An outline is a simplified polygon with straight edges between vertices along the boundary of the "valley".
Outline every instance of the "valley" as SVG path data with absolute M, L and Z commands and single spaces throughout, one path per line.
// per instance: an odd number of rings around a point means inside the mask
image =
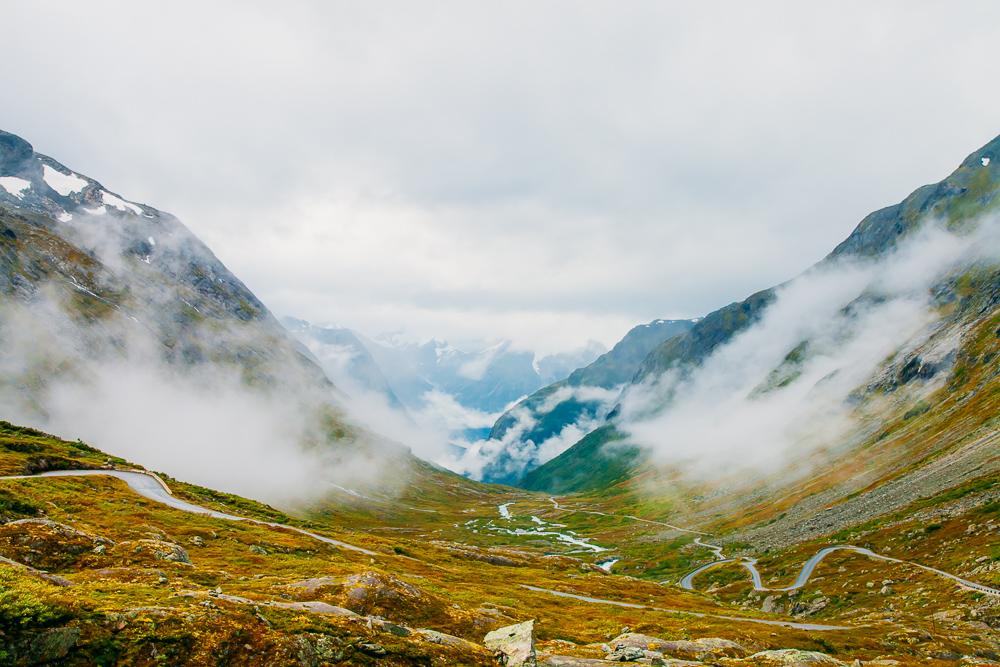
M 696 318 L 639 323 L 603 355 L 590 346 L 569 374 L 545 386 L 531 355 L 501 345 L 467 354 L 439 344 L 369 347 L 353 331 L 279 319 L 174 216 L 125 199 L 4 132 L 0 143 L 0 379 L 0 550 L 0 664 L 477 665 L 592 667 L 611 664 L 742 665 L 987 665 L 1000 663 L 1000 272 L 998 137 L 967 157 L 950 176 L 866 217 L 836 250 L 802 275 Z M 422 432 L 416 399 L 443 388 L 500 414 L 486 436 L 465 443 L 483 483 L 420 457 L 416 443 L 454 448 L 449 432 Z M 362 413 L 356 398 L 371 392 L 391 411 Z

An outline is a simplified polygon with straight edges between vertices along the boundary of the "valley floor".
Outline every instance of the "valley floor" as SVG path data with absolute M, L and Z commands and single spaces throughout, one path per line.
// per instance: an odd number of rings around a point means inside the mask
M 997 541 L 997 478 L 992 475 L 953 491 L 949 498 L 853 531 L 850 542 L 892 561 L 844 550 L 829 553 L 795 590 L 756 591 L 744 561 L 720 562 L 685 583 L 704 592 L 684 590 L 684 574 L 731 553 L 756 559 L 760 588 L 786 588 L 810 557 L 831 543 L 816 541 L 754 554 L 751 545 L 716 541 L 706 527 L 687 524 L 682 512 L 639 515 L 601 497 L 556 497 L 476 484 L 429 468 L 417 470 L 415 483 L 399 497 L 345 492 L 294 517 L 262 504 L 169 479 L 92 469 L 132 467 L 87 446 L 5 424 L 0 439 L 0 531 L 0 630 L 4 639 L 0 665 L 60 659 L 69 664 L 496 664 L 482 643 L 487 631 L 533 619 L 538 651 L 549 664 L 593 664 L 629 641 L 626 631 L 666 641 L 714 639 L 736 642 L 712 664 L 778 664 L 773 650 L 792 649 L 828 654 L 834 660 L 893 658 L 901 663 L 952 664 L 959 658 L 985 665 L 1000 651 L 995 630 L 1000 620 L 1000 545 Z M 54 470 L 72 471 L 58 476 L 36 474 Z

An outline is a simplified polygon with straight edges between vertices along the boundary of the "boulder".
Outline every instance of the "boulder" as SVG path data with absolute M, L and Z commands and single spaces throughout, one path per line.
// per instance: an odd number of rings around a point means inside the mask
M 750 656 L 750 660 L 755 664 L 777 667 L 837 667 L 847 664 L 824 653 L 794 649 L 780 649 L 759 652 Z
M 14 654 L 17 658 L 16 664 L 33 665 L 53 663 L 65 658 L 78 641 L 80 636 L 80 629 L 73 627 L 56 627 L 35 633 L 17 642 L 14 647 Z
M 622 646 L 647 651 L 658 652 L 670 657 L 685 660 L 700 660 L 725 657 L 740 658 L 745 656 L 750 652 L 739 644 L 730 640 L 719 638 L 700 638 L 693 640 L 666 640 L 637 633 L 625 633 L 610 641 L 609 645 L 616 647 Z
M 614 662 L 632 662 L 640 660 L 646 657 L 646 651 L 642 649 L 621 644 L 615 647 L 614 650 L 605 656 L 606 660 Z
M 486 648 L 494 653 L 500 663 L 508 667 L 536 667 L 536 655 L 533 638 L 533 619 L 525 622 L 500 628 L 489 633 L 484 638 L 484 644 Z
M 164 561 L 187 565 L 192 564 L 186 550 L 178 544 L 161 540 L 151 539 L 140 539 L 140 540 L 121 542 L 113 549 L 113 553 L 123 558 L 126 563 L 133 565 L 151 564 Z

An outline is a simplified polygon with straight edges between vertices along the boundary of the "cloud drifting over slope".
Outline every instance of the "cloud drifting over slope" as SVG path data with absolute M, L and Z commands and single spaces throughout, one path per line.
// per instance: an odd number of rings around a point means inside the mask
M 931 223 L 881 261 L 844 260 L 825 263 L 777 289 L 776 299 L 756 324 L 733 338 L 687 375 L 674 369 L 626 393 L 622 406 L 622 427 L 634 441 L 650 450 L 656 462 L 676 465 L 699 477 L 742 471 L 765 472 L 824 447 L 837 446 L 856 424 L 850 398 L 855 390 L 869 381 L 890 355 L 928 339 L 938 318 L 930 288 L 945 276 L 977 262 L 1000 262 L 1000 225 L 995 217 L 982 221 L 974 232 L 959 236 Z M 946 357 L 950 349 L 937 351 Z
M 62 287 L 43 286 L 30 306 L 9 300 L 0 301 L 0 377 L 0 407 L 6 420 L 32 425 L 69 439 L 80 438 L 109 453 L 191 482 L 283 505 L 315 500 L 337 485 L 354 488 L 377 487 L 390 492 L 406 480 L 387 480 L 388 458 L 402 451 L 380 437 L 361 431 L 345 439 L 333 434 L 331 419 L 342 426 L 346 418 L 336 407 L 336 395 L 302 376 L 302 369 L 280 363 L 267 366 L 267 381 L 248 382 L 251 366 L 202 359 L 196 363 L 167 358 L 169 351 L 153 332 L 154 314 L 150 310 L 131 315 L 115 313 L 91 324 L 81 322 L 75 304 Z M 218 340 L 223 345 L 260 335 L 259 331 L 240 329 L 239 324 L 216 321 L 198 330 L 203 340 Z

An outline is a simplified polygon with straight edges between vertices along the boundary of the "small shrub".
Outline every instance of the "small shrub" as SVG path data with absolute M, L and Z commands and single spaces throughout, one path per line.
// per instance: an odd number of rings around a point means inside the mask
M 27 628 L 52 625 L 62 621 L 70 615 L 68 609 L 46 602 L 40 593 L 42 586 L 26 579 L 10 568 L 0 567 L 0 631 L 15 631 Z

